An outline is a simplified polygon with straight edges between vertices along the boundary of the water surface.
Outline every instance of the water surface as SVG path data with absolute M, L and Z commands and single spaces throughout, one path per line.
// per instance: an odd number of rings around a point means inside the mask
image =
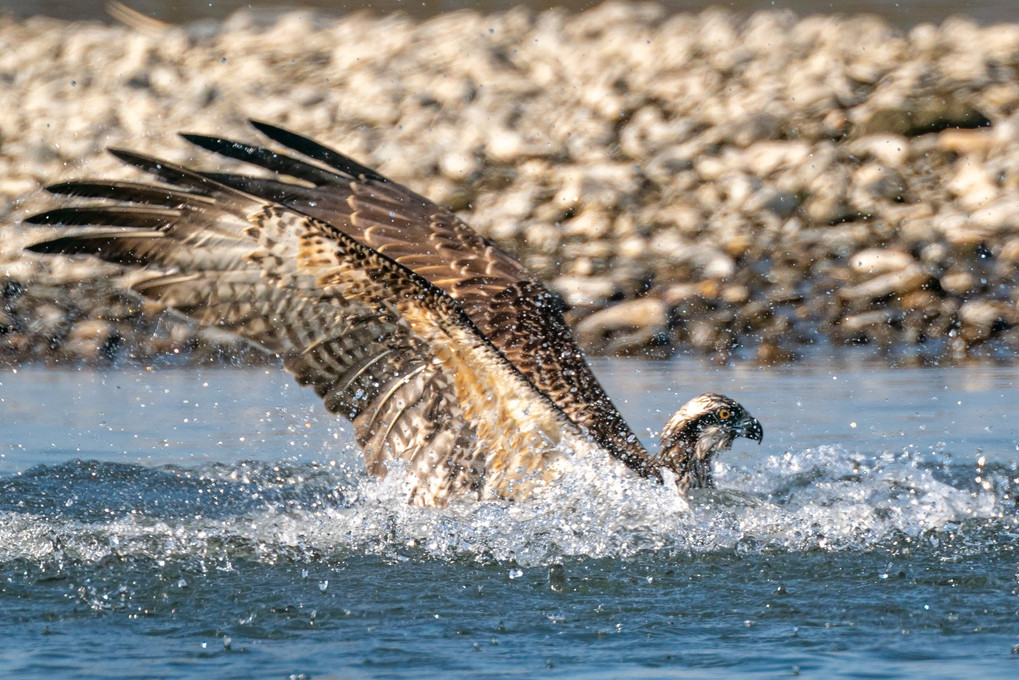
M 484 12 L 496 12 L 522 5 L 535 10 L 560 7 L 573 11 L 580 11 L 602 4 L 599 0 L 307 0 L 295 3 L 278 0 L 176 0 L 171 3 L 160 0 L 130 0 L 124 3 L 150 16 L 174 23 L 184 23 L 208 19 L 223 19 L 239 9 L 248 9 L 267 17 L 299 6 L 335 15 L 367 10 L 380 14 L 402 12 L 423 19 L 445 12 L 466 9 Z M 813 14 L 875 14 L 902 28 L 928 22 L 938 23 L 952 16 L 962 16 L 984 24 L 1019 21 L 1019 9 L 1013 0 L 809 0 L 661 0 L 661 4 L 673 12 L 698 12 L 710 7 L 720 7 L 741 13 L 772 9 L 789 9 L 802 16 Z M 72 20 L 106 20 L 105 7 L 107 0 L 0 0 L 0 13 L 9 12 L 18 17 L 43 15 Z
M 314 396 L 274 369 L 73 371 L 35 368 L 0 374 L 0 636 L 0 670 L 24 677 L 365 677 L 677 677 L 798 674 L 809 677 L 1014 677 L 1019 667 L 1019 565 L 1017 561 L 1017 366 L 988 365 L 910 370 L 815 362 L 779 369 L 719 368 L 683 359 L 675 362 L 601 361 L 595 368 L 639 433 L 659 427 L 673 407 L 702 389 L 726 392 L 746 405 L 766 426 L 763 446 L 743 441 L 717 467 L 718 490 L 696 492 L 686 503 L 667 488 L 597 470 L 568 479 L 526 504 L 464 503 L 443 510 L 408 508 L 397 476 L 381 481 L 365 477 L 346 425 L 325 415 Z

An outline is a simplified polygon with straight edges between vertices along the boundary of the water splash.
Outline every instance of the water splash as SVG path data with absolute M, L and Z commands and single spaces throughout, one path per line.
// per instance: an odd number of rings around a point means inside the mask
M 684 499 L 671 489 L 610 468 L 580 468 L 526 503 L 459 502 L 443 509 L 408 507 L 405 486 L 398 469 L 381 481 L 339 464 L 246 463 L 156 467 L 83 461 L 35 468 L 0 480 L 0 561 L 98 561 L 138 557 L 156 560 L 186 560 L 226 570 L 238 558 L 267 562 L 337 560 L 351 554 L 373 554 L 396 560 L 427 558 L 514 562 L 523 566 L 551 564 L 565 557 L 624 558 L 654 551 L 672 553 L 887 550 L 896 553 L 919 549 L 984 550 L 1011 541 L 1017 530 L 1016 494 L 1019 476 L 1008 466 L 952 467 L 947 453 L 909 450 L 868 457 L 833 445 L 773 456 L 750 467 L 724 466 L 716 470 L 720 489 L 699 491 Z

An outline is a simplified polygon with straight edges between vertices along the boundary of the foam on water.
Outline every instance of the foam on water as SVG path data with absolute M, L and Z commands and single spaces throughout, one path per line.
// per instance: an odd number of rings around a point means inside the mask
M 127 464 L 74 461 L 59 465 L 46 465 L 0 479 L 0 560 L 100 562 L 111 558 L 142 557 L 157 560 L 198 560 L 202 565 L 229 569 L 232 559 L 337 561 L 350 554 L 379 554 L 393 559 L 424 558 L 513 561 L 522 566 L 553 563 L 565 557 L 626 557 L 651 551 L 674 553 L 938 549 L 950 545 L 953 552 L 988 549 L 1017 532 L 1015 495 L 1019 480 L 1014 470 L 1000 465 L 952 466 L 946 453 L 912 450 L 867 456 L 832 445 L 767 457 L 751 467 L 721 465 L 716 472 L 720 489 L 699 491 L 684 499 L 668 485 L 658 485 L 612 468 L 581 467 L 527 502 L 458 502 L 443 510 L 407 506 L 405 483 L 398 469 L 381 481 L 339 464 L 250 463 L 151 467 Z

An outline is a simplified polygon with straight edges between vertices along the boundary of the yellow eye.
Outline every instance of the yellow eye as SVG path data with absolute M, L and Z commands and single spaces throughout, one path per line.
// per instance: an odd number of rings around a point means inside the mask
M 717 413 L 719 419 L 724 420 L 728 420 L 731 416 L 731 412 L 729 408 L 721 408 Z

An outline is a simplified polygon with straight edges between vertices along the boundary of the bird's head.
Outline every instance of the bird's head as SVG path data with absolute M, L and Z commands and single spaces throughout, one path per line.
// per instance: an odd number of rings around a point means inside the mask
M 736 438 L 742 436 L 759 442 L 763 441 L 763 429 L 759 421 L 750 415 L 742 405 L 724 395 L 705 393 L 684 404 L 668 421 L 662 433 L 659 457 L 662 466 L 673 471 L 677 477 L 676 483 L 681 491 L 693 488 L 713 486 L 711 471 L 713 456 L 718 452 L 728 450 Z

